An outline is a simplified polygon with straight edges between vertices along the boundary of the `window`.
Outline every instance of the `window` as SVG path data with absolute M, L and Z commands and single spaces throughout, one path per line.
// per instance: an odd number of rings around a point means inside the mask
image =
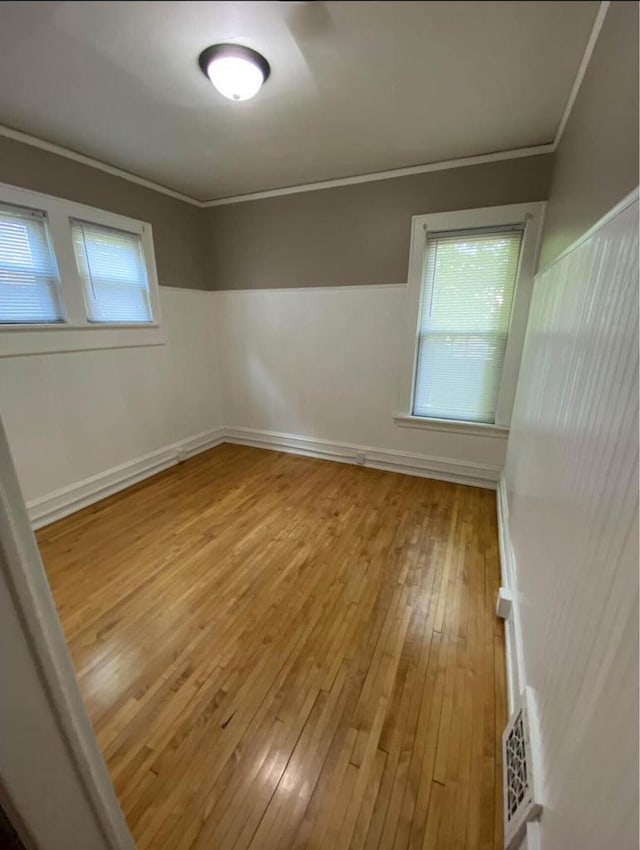
M 545 204 L 538 202 L 414 216 L 412 225 L 402 372 L 399 387 L 400 411 L 394 416 L 396 425 L 502 438 L 507 435 L 514 399 Z
M 494 423 L 522 239 L 523 226 L 494 229 L 432 233 L 427 235 L 413 412 L 417 416 L 489 423 Z
M 83 285 L 88 321 L 93 322 L 147 323 L 152 320 L 148 296 L 148 285 L 141 240 L 139 235 L 104 227 L 81 221 L 72 221 L 72 233 L 76 260 Z
M 46 214 L 42 211 L 10 206 L 0 206 L 0 323 L 55 323 L 64 321 L 59 290 L 59 277 L 49 237 Z
M 160 307 L 151 226 L 123 216 L 0 183 L 0 357 L 99 348 L 140 346 L 163 344 L 164 338 L 159 323 Z

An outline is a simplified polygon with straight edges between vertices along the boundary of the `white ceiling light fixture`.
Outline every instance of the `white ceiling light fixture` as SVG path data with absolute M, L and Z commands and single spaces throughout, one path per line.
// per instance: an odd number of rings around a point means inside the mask
M 226 43 L 209 46 L 200 54 L 198 62 L 203 73 L 223 96 L 234 101 L 248 100 L 256 95 L 270 74 L 270 66 L 267 60 L 258 52 L 242 45 Z

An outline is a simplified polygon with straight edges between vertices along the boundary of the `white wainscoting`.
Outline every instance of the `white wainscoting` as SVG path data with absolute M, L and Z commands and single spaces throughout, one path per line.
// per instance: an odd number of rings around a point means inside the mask
M 534 688 L 542 751 L 543 812 L 538 832 L 540 850 L 638 847 L 638 209 L 637 192 L 538 278 L 535 287 L 499 503 L 504 573 L 513 595 L 509 673 L 514 689 L 525 684 Z
M 168 344 L 142 348 L 96 350 L 68 353 L 3 358 L 0 362 L 0 410 L 24 495 L 36 525 L 42 525 L 128 485 L 177 461 L 178 451 L 187 453 L 219 442 L 222 418 L 210 292 L 160 287 L 162 322 Z
M 400 409 L 401 377 L 405 352 L 407 285 L 229 291 L 214 293 L 225 421 L 234 440 L 344 460 L 363 452 L 369 465 L 494 487 L 504 463 L 507 434 L 414 429 L 399 426 L 393 419 Z
M 161 287 L 162 322 L 168 345 L 146 348 L 100 350 L 7 358 L 0 361 L 0 409 L 31 518 L 37 528 L 162 470 L 185 455 L 227 441 L 253 445 L 480 486 L 495 487 L 503 465 L 507 433 L 491 430 L 412 429 L 396 425 L 407 287 L 401 285 L 231 292 L 209 292 Z

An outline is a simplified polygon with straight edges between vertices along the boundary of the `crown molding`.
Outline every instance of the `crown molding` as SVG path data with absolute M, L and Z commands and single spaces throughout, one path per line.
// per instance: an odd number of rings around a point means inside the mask
M 567 124 L 576 99 L 581 86 L 593 53 L 597 41 L 610 5 L 609 0 L 603 0 L 600 5 L 593 24 L 591 32 L 568 99 L 559 125 L 553 143 L 554 152 L 557 149 Z
M 203 202 L 202 206 L 207 208 L 249 201 L 352 185 L 445 170 L 542 154 L 552 153 L 555 149 L 552 143 L 535 146 L 449 160 L 348 177 L 297 185 L 234 196 Z
M 567 102 L 553 142 L 534 146 L 376 172 L 279 188 L 203 201 L 181 193 L 120 168 L 4 125 L 0 125 L 0 137 L 6 137 L 75 161 L 200 208 L 209 208 L 237 203 L 352 185 L 513 159 L 555 152 L 562 137 L 590 61 L 610 4 L 610 0 L 602 0 L 597 13 Z
M 203 202 L 159 184 L 122 169 L 64 147 L 41 139 L 31 135 L 4 125 L 0 125 L 0 137 L 8 138 L 35 147 L 121 178 L 155 191 L 196 206 L 203 206 Z
M 141 177 L 128 171 L 4 125 L 0 125 L 0 137 L 12 139 L 102 171 L 190 204 L 199 208 L 207 208 L 260 199 L 390 179 L 407 176 L 549 153 L 556 149 L 552 143 L 443 161 L 310 183 L 203 201 L 193 198 Z

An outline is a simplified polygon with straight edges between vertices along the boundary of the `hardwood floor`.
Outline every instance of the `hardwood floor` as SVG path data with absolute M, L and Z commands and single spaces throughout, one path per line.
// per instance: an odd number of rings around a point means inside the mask
M 345 849 L 495 850 L 502 847 L 500 736 L 506 719 L 503 629 L 493 612 L 499 581 L 494 492 L 244 447 L 223 445 L 38 532 L 38 539 L 87 706 L 138 850 Z

